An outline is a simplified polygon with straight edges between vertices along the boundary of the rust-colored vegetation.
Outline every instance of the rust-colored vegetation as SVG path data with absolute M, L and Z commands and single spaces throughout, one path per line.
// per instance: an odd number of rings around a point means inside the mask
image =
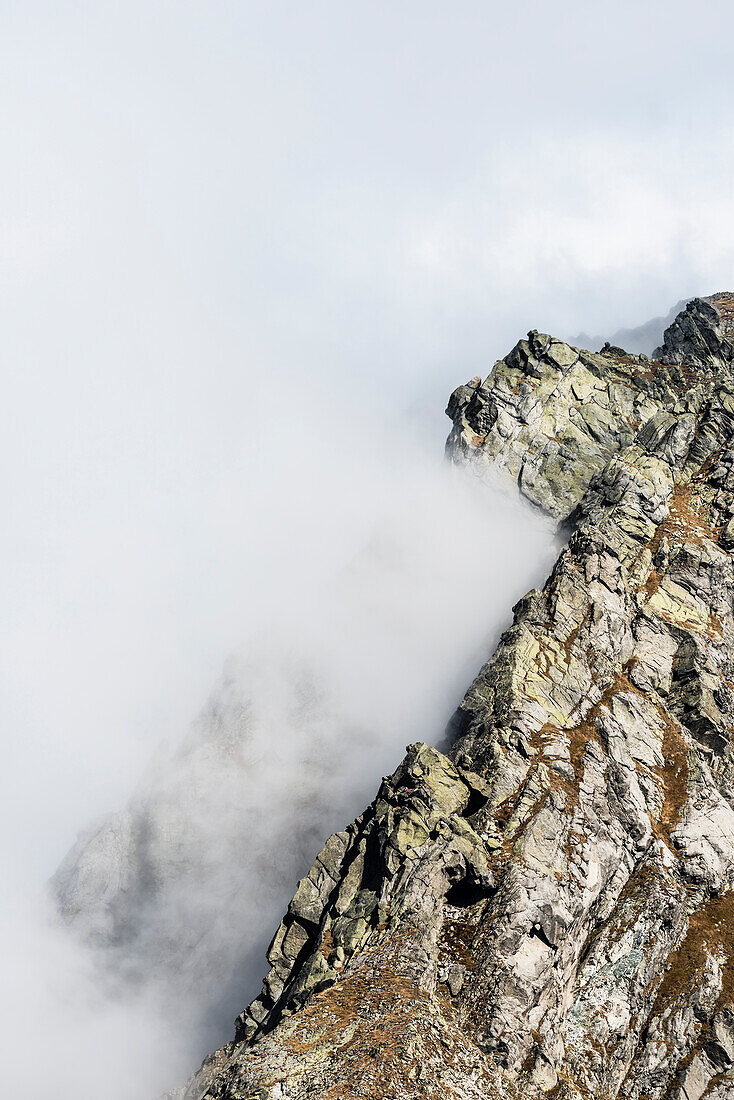
M 659 821 L 654 829 L 657 835 L 670 846 L 670 835 L 680 820 L 682 810 L 687 800 L 689 771 L 688 762 L 689 747 L 682 736 L 678 725 L 661 705 L 656 708 L 663 726 L 663 739 L 662 750 L 664 758 L 664 764 L 653 769 L 661 782 L 664 793 L 664 802 Z
M 478 962 L 473 950 L 474 942 L 477 932 L 477 925 L 465 921 L 445 919 L 443 925 L 441 936 L 440 951 L 443 958 L 449 958 L 462 964 L 467 970 L 472 971 L 477 968 Z
M 716 540 L 719 532 L 706 521 L 701 503 L 695 499 L 693 483 L 675 485 L 671 495 L 668 516 L 658 527 L 649 545 L 653 558 L 660 547 L 664 536 L 673 544 L 679 544 L 685 542 L 699 545 L 705 540 Z
M 729 892 L 719 897 L 710 899 L 701 909 L 691 915 L 687 932 L 679 947 L 671 954 L 668 967 L 657 993 L 653 1014 L 659 1014 L 675 1002 L 689 997 L 692 985 L 699 982 L 708 957 L 717 956 L 722 963 L 722 986 L 717 1003 L 734 1005 L 734 893 Z
M 294 1018 L 288 1021 L 280 1041 L 304 1066 L 314 1054 L 317 1066 L 323 1062 L 322 1051 L 337 1059 L 341 1078 L 320 1095 L 331 1100 L 367 1100 L 376 1096 L 412 1095 L 439 1100 L 456 1095 L 449 1084 L 437 1080 L 447 1067 L 456 1066 L 462 1071 L 475 1071 L 492 1100 L 500 1100 L 492 1071 L 481 1052 L 459 1028 L 448 998 L 431 996 L 401 970 L 395 955 L 367 952 L 363 965 L 335 984 L 315 994 Z

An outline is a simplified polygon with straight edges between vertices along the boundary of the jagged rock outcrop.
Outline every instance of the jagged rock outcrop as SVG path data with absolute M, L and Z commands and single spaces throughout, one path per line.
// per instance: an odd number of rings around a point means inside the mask
M 662 345 L 653 352 L 654 357 L 669 365 L 704 367 L 718 366 L 725 370 L 730 368 L 734 360 L 734 293 L 722 292 L 703 298 L 693 298 L 665 331 Z
M 660 360 L 628 355 L 619 347 L 589 354 L 533 331 L 488 377 L 459 388 L 450 399 L 449 457 L 484 476 L 506 471 L 527 497 L 567 524 L 568 543 L 543 589 L 531 591 L 514 607 L 514 620 L 458 707 L 444 752 L 416 743 L 361 817 L 330 839 L 297 890 L 268 952 L 271 968 L 260 995 L 239 1017 L 234 1040 L 211 1057 L 178 1097 L 230 1100 L 444 1097 L 502 1100 L 543 1095 L 559 1100 L 723 1100 L 734 1096 L 734 415 L 730 294 L 693 300 L 666 333 Z
M 522 495 L 560 520 L 570 516 L 583 497 L 593 476 L 603 469 L 613 454 L 630 445 L 641 427 L 657 413 L 668 413 L 692 391 L 694 404 L 713 386 L 722 369 L 729 372 L 734 352 L 731 341 L 734 298 L 726 293 L 706 299 L 692 299 L 667 332 L 659 356 L 670 368 L 661 372 L 657 361 L 607 345 L 599 354 L 577 349 L 534 330 L 497 364 L 484 383 L 478 377 L 453 392 L 446 411 L 454 423 L 446 445 L 451 461 L 469 466 L 482 477 L 499 470 L 516 479 Z

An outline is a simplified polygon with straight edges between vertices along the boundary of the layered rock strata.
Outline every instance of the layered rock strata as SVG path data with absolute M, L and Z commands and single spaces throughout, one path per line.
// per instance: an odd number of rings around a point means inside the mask
M 734 1096 L 734 604 L 734 361 L 731 294 L 692 300 L 668 330 L 655 361 L 611 346 L 594 355 L 533 331 L 488 376 L 459 388 L 450 399 L 449 458 L 483 476 L 505 471 L 524 495 L 565 524 L 569 540 L 543 590 L 533 590 L 514 607 L 514 623 L 471 685 L 453 720 L 445 753 L 416 743 L 361 817 L 330 839 L 297 889 L 268 952 L 271 968 L 260 995 L 238 1018 L 235 1040 L 211 1056 L 179 1096 L 192 1100 L 283 1100 L 423 1097 L 494 1100 L 546 1095 L 557 1100 L 721 1100 Z

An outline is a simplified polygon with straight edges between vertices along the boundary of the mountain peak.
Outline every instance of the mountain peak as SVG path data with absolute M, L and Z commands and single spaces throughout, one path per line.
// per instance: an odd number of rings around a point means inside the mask
M 734 293 L 726 291 L 691 299 L 665 331 L 662 345 L 653 352 L 653 357 L 667 364 L 684 363 L 699 366 L 719 366 L 729 369 L 734 361 Z

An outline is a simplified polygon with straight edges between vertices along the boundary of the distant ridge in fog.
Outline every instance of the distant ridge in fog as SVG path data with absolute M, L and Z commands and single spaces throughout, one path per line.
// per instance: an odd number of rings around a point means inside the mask
M 681 299 L 669 312 L 665 317 L 656 317 L 635 328 L 620 328 L 610 336 L 593 336 L 583 333 L 570 337 L 568 342 L 573 346 L 593 350 L 599 349 L 607 339 L 613 345 L 621 347 L 632 353 L 650 355 L 655 347 L 661 344 L 664 331 L 685 307 L 691 299 Z

